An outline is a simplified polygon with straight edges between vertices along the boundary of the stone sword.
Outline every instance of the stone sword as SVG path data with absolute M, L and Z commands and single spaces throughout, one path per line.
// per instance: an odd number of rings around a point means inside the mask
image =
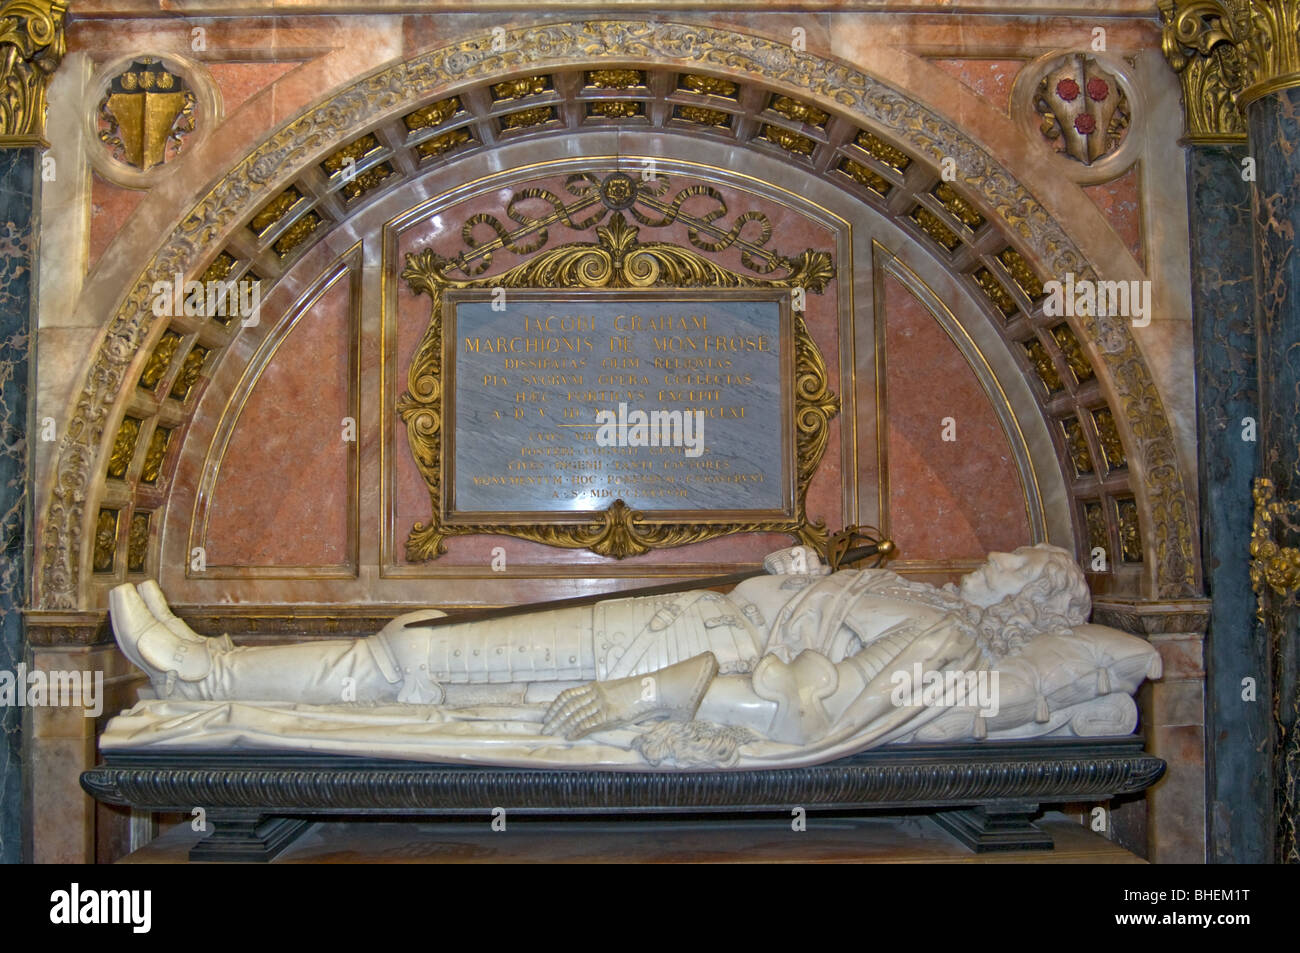
M 437 619 L 411 621 L 404 628 L 429 628 L 474 621 L 491 620 L 535 612 L 591 605 L 606 599 L 661 595 L 703 588 L 712 588 L 736 584 L 747 579 L 765 574 L 766 570 L 760 569 L 621 590 L 609 591 L 555 600 L 548 600 L 512 606 L 460 610 Z M 833 570 L 873 556 L 888 557 L 896 549 L 891 539 L 872 540 L 862 546 L 848 548 L 854 537 L 862 537 L 862 531 L 855 525 L 833 535 L 828 542 L 826 560 Z

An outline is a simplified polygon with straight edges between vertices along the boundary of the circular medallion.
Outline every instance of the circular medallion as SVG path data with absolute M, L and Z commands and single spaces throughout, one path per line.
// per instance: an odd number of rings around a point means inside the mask
M 1109 181 L 1124 173 L 1132 165 L 1140 150 L 1142 105 L 1140 91 L 1130 76 L 1131 68 L 1127 62 L 1105 54 L 1058 51 L 1043 56 L 1030 63 L 1017 75 L 1012 96 L 1012 113 L 1027 133 L 1045 146 L 1057 157 L 1060 169 L 1072 180 L 1084 185 Z
M 635 203 L 637 196 L 637 183 L 629 176 L 620 172 L 610 174 L 601 184 L 600 191 L 602 201 L 610 210 L 621 211 L 629 208 Z
M 178 159 L 194 151 L 220 119 L 220 97 L 208 72 L 187 59 L 174 55 L 132 54 L 109 63 L 99 72 L 92 86 L 87 123 L 87 148 L 96 171 L 116 184 L 134 188 L 147 188 L 173 169 Z

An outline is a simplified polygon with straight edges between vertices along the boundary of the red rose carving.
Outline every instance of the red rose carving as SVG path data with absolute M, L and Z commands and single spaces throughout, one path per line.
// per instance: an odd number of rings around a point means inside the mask
M 1092 116 L 1085 114 L 1081 114 L 1075 118 L 1073 125 L 1080 134 L 1087 135 L 1095 131 L 1096 127 L 1096 121 Z
M 1106 99 L 1109 94 L 1109 86 L 1107 82 L 1100 78 L 1091 78 L 1087 83 L 1086 87 L 1088 96 L 1094 101 L 1101 101 Z
M 1074 80 L 1066 78 L 1059 81 L 1056 87 L 1056 92 L 1059 98 L 1067 102 L 1071 102 L 1079 95 L 1080 89 L 1078 84 Z

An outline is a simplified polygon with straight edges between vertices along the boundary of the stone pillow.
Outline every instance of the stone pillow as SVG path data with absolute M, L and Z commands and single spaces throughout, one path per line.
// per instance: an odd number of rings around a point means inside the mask
M 1145 640 L 1109 627 L 1086 624 L 1075 627 L 1071 636 L 1039 636 L 1026 646 L 1019 658 L 1035 667 L 1038 677 L 1039 691 L 1053 711 L 1113 692 L 1132 694 L 1144 678 L 1159 678 L 1162 669 L 1159 653 Z

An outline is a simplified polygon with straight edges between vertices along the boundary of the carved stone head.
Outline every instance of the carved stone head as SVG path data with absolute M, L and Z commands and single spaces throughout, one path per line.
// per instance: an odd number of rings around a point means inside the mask
M 1070 626 L 1086 623 L 1090 608 L 1090 595 L 1083 574 L 1067 551 L 1047 544 L 1020 547 L 1011 553 L 991 552 L 985 565 L 963 577 L 959 586 L 963 599 L 982 608 L 1008 603 L 1033 608 L 1034 616 L 1057 617 Z

